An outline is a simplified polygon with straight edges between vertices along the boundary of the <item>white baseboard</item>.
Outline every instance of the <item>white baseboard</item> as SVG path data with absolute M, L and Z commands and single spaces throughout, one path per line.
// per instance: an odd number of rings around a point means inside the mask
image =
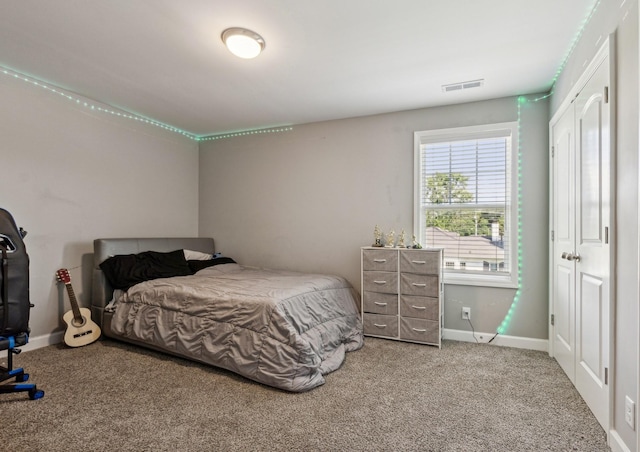
M 28 351 L 38 349 L 44 347 L 62 342 L 64 335 L 64 331 L 34 337 L 30 336 L 29 341 L 25 346 L 21 346 L 20 349 L 24 351 Z
M 497 335 L 495 339 L 491 342 L 492 345 L 503 346 L 541 351 L 548 351 L 548 340 L 522 337 L 513 336 Z M 472 332 L 463 330 L 443 329 L 443 339 L 470 342 L 488 343 L 496 333 L 491 333 L 475 332 L 475 339 Z M 64 335 L 64 331 L 29 338 L 29 342 L 25 346 L 19 347 L 24 351 L 33 350 L 62 342 Z
M 617 432 L 616 430 L 611 430 L 609 437 L 610 442 L 609 446 L 610 446 L 612 452 L 631 452 Z
M 490 345 L 502 346 L 526 349 L 548 352 L 548 339 L 541 339 L 501 335 L 497 335 Z M 447 329 L 443 329 L 443 338 L 445 339 L 468 342 L 488 343 L 494 337 L 496 333 L 475 332 L 475 334 L 470 331 Z

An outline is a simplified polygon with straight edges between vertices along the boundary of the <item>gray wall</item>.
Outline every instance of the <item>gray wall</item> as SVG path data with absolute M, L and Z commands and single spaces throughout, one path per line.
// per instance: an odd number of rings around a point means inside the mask
M 93 239 L 105 236 L 197 236 L 198 197 L 198 148 L 196 142 L 153 126 L 90 110 L 54 93 L 0 73 L 0 157 L 0 206 L 10 211 L 18 224 L 29 231 L 25 241 L 30 258 L 30 297 L 36 308 L 31 310 L 31 342 L 37 341 L 37 337 L 63 331 L 62 314 L 70 309 L 67 296 L 55 281 L 55 270 L 64 267 L 70 270 L 73 286 L 81 306 L 89 305 Z
M 373 229 L 377 223 L 384 231 L 404 229 L 410 239 L 413 226 L 413 131 L 518 120 L 517 97 L 489 101 L 301 125 L 288 132 L 237 137 L 201 143 L 200 151 L 200 235 L 215 237 L 218 249 L 243 264 L 318 272 L 328 272 L 345 276 L 359 291 L 360 287 L 360 247 L 373 243 Z M 523 171 L 523 282 L 521 299 L 504 334 L 529 338 L 547 339 L 548 295 L 547 273 L 548 219 L 548 102 L 543 100 L 523 103 L 521 124 Z M 460 310 L 462 305 L 471 307 L 475 331 L 495 332 L 505 316 L 514 298 L 515 290 L 447 285 L 445 293 L 445 327 L 458 330 L 470 330 L 469 324 L 461 319 Z
M 627 394 L 638 403 L 638 242 L 638 126 L 639 122 L 638 109 L 639 104 L 638 89 L 638 0 L 602 0 L 560 76 L 551 103 L 553 115 L 584 70 L 585 63 L 591 60 L 605 38 L 615 31 L 617 46 L 614 61 L 617 60 L 617 76 L 615 80 L 617 93 L 615 110 L 617 125 L 616 135 L 617 147 L 615 184 L 616 208 L 614 231 L 616 235 L 615 270 L 612 281 L 615 285 L 615 350 L 612 373 L 614 381 L 614 420 L 612 428 L 618 436 L 614 441 L 622 441 L 630 451 L 638 451 L 637 431 L 633 431 L 624 421 L 624 399 Z

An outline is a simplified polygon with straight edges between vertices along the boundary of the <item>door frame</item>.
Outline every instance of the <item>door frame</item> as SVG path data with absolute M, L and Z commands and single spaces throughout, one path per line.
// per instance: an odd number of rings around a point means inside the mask
M 609 285 L 609 335 L 608 339 L 609 349 L 608 401 L 609 405 L 609 411 L 608 428 L 606 432 L 609 443 L 611 429 L 614 424 L 614 374 L 615 367 L 615 308 L 616 304 L 614 274 L 615 276 L 616 249 L 617 245 L 615 225 L 616 211 L 616 182 L 616 86 L 615 33 L 608 36 L 553 115 L 549 123 L 549 181 L 550 185 L 549 200 L 549 283 L 548 354 L 554 358 L 554 343 L 555 329 L 551 321 L 551 316 L 554 312 L 554 259 L 552 233 L 555 221 L 554 214 L 554 200 L 553 195 L 555 187 L 553 183 L 554 167 L 554 160 L 552 155 L 553 139 L 552 133 L 553 127 L 567 110 L 603 61 L 609 56 L 609 94 L 610 123 L 609 136 L 610 158 L 610 213 L 609 224 L 611 225 L 609 233 L 610 255 L 609 275 L 612 278 Z

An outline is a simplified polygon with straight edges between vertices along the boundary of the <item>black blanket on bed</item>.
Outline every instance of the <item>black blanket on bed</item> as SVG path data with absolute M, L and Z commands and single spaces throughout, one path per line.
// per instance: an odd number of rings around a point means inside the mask
M 104 273 L 106 278 L 114 289 L 126 290 L 130 287 L 141 282 L 161 278 L 192 275 L 192 271 L 185 258 L 183 250 L 176 250 L 171 252 L 165 252 L 147 251 L 136 254 L 120 255 L 112 256 L 101 263 L 100 267 Z

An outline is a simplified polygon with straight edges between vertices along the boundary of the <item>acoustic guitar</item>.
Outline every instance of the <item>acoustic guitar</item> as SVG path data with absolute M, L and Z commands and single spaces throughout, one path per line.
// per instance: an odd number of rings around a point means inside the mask
M 69 297 L 72 309 L 64 314 L 63 319 L 67 323 L 67 328 L 64 337 L 64 342 L 71 347 L 77 347 L 87 345 L 97 340 L 101 334 L 100 328 L 96 323 L 91 320 L 91 311 L 87 308 L 79 308 L 71 282 L 71 278 L 67 269 L 61 269 L 56 272 L 58 281 L 64 283 Z

